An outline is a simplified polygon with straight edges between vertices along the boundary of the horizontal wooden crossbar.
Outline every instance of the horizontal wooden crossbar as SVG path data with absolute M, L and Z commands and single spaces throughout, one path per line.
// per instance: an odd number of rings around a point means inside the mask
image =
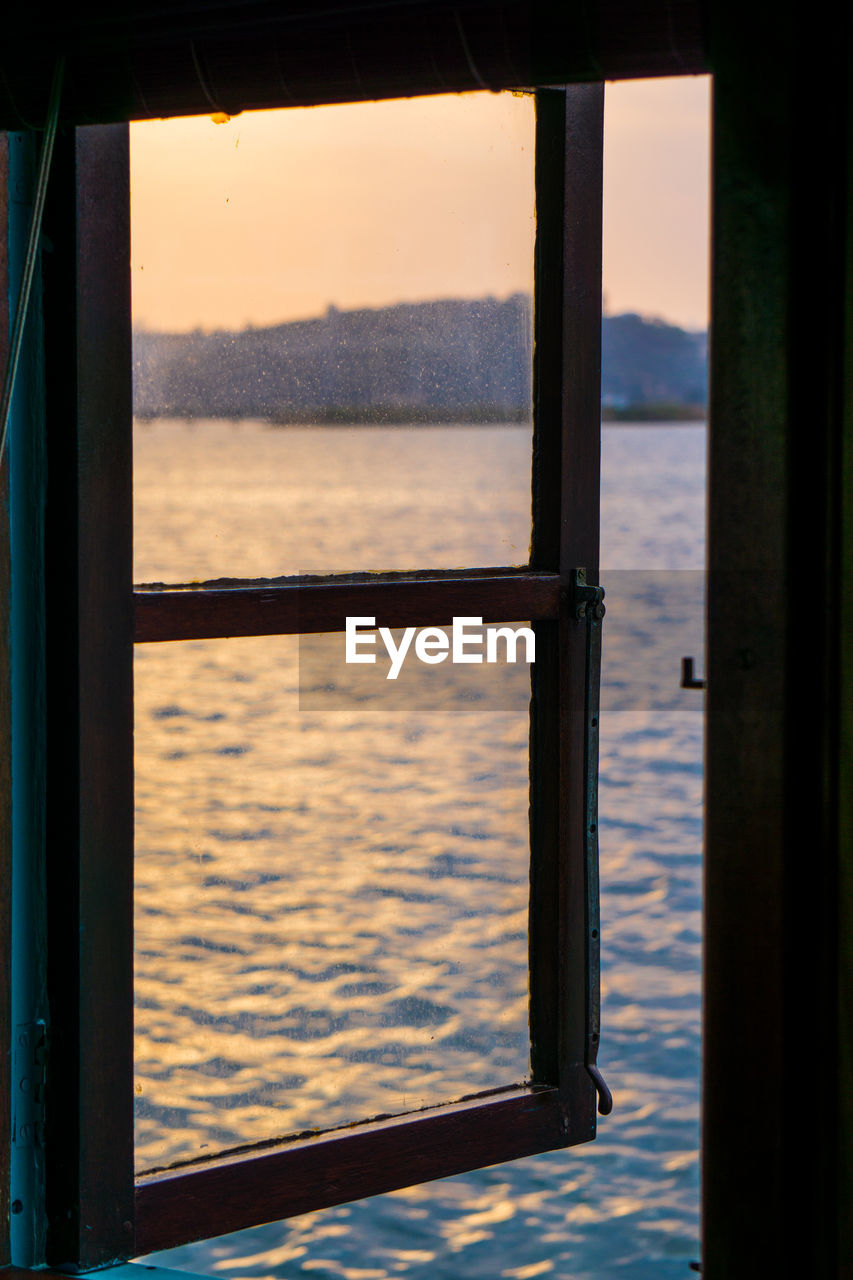
M 567 1145 L 594 1135 L 570 1135 L 557 1089 L 530 1087 L 494 1094 L 420 1113 L 373 1122 L 281 1144 L 253 1154 L 220 1158 L 138 1177 L 136 1188 L 136 1253 L 141 1254 L 255 1225 Z
M 378 576 L 357 581 L 351 579 L 290 582 L 135 590 L 135 642 L 343 631 L 348 616 L 374 617 L 381 626 L 448 625 L 455 616 L 481 617 L 484 622 L 533 621 L 557 618 L 559 606 L 559 578 L 557 574 L 506 571 L 494 574 L 438 574 L 428 577 Z

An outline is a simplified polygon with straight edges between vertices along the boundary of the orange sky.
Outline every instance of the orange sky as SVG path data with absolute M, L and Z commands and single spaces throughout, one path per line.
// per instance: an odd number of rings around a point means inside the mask
M 323 312 L 330 303 L 343 308 L 449 296 L 499 295 L 531 288 L 533 229 L 533 111 L 531 98 L 483 93 L 242 115 L 221 126 L 204 117 L 132 125 L 133 295 L 135 321 L 152 328 L 179 330 L 264 324 Z M 605 294 L 609 311 L 637 310 L 693 326 L 704 326 L 707 308 L 708 80 L 693 79 L 608 85 L 605 124 Z

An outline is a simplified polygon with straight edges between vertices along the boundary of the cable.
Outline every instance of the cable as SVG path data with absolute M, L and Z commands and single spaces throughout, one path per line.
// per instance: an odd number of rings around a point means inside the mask
M 40 157 L 38 175 L 24 267 L 20 285 L 13 329 L 4 379 L 2 403 L 0 410 L 0 464 L 5 452 L 12 399 L 22 345 L 40 239 L 47 186 L 51 165 L 58 122 L 61 91 L 65 60 L 61 55 L 57 61 L 52 81 L 44 137 Z

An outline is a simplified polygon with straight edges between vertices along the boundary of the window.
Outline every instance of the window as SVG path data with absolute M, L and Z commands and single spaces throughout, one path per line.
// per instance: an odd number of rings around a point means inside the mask
M 597 716 L 594 707 L 598 613 L 594 583 L 597 570 L 602 89 L 593 86 L 538 94 L 532 555 L 523 568 L 358 575 L 262 582 L 130 592 L 130 412 L 127 181 L 127 137 L 123 126 L 80 129 L 59 139 L 45 230 L 56 246 L 56 265 L 45 265 L 48 470 L 46 553 L 48 643 L 45 678 L 49 709 L 46 758 L 51 1099 L 45 1140 L 50 1259 L 89 1266 L 594 1137 L 597 1098 L 606 1111 L 610 1099 L 595 1066 L 598 1039 L 595 778 Z M 343 629 L 346 616 L 375 616 L 381 626 L 438 625 L 472 613 L 496 623 L 531 619 L 537 634 L 531 716 L 530 1081 L 417 1112 L 134 1176 L 132 1122 L 132 645 L 184 638 L 284 635 Z M 69 332 L 69 307 L 77 296 L 75 328 Z
M 850 1112 L 849 1029 L 843 1018 L 848 979 L 850 755 L 843 748 L 850 558 L 842 536 L 846 515 L 843 383 L 849 325 L 841 294 L 849 272 L 849 84 L 844 37 L 828 51 L 835 75 L 804 65 L 801 26 L 785 11 L 772 35 L 741 6 L 714 5 L 711 13 L 690 1 L 646 6 L 640 23 L 635 6 L 341 5 L 321 15 L 297 6 L 173 6 L 110 13 L 98 6 L 51 21 L 37 8 L 16 12 L 6 45 L 0 100 L 3 125 L 16 130 L 42 120 L 57 49 L 67 52 L 73 73 L 64 117 L 78 124 L 209 108 L 217 93 L 243 107 L 498 85 L 715 71 L 715 196 L 708 704 L 708 871 L 705 1087 L 705 1273 L 737 1276 L 772 1270 L 829 1275 L 850 1256 Z M 51 1257 L 88 1266 L 126 1256 L 132 1251 L 133 1203 L 127 1098 L 116 1082 L 129 1078 L 128 895 L 125 718 L 133 627 L 124 545 L 106 550 L 112 535 L 105 498 L 127 505 L 121 423 L 129 419 L 123 188 L 104 141 L 90 133 L 75 177 L 75 146 L 67 136 L 59 150 L 42 262 L 52 465 L 45 522 L 39 328 L 31 337 L 25 429 L 13 440 L 12 513 L 2 511 L 2 573 L 13 567 L 11 625 L 3 630 L 4 813 L 13 807 L 14 842 L 3 824 L 4 882 L 15 881 L 15 976 L 0 992 L 7 1030 L 44 1014 L 44 914 L 41 903 L 45 766 L 49 781 L 52 1066 L 47 1151 Z M 42 1152 L 21 1133 L 10 1154 L 16 1177 L 10 1232 L 33 1226 L 16 1263 L 40 1264 Z M 13 285 L 23 257 L 32 138 L 9 138 L 8 223 Z M 821 1029 L 829 1104 L 792 1125 L 805 1027 Z M 842 608 L 816 610 L 804 629 L 800 585 L 816 568 Z M 116 463 L 119 492 L 96 484 L 95 460 Z M 743 1114 L 744 1080 L 761 1080 L 761 1105 Z M 584 338 L 567 333 L 565 370 L 576 371 Z M 3 1054 L 0 1068 L 15 1109 L 11 1054 Z M 803 963 L 804 919 L 820 942 Z M 2 937 L 4 974 L 12 966 L 11 930 Z M 815 697 L 802 698 L 802 671 L 815 676 Z M 564 410 L 579 432 L 570 388 Z M 804 877 L 802 850 L 815 852 Z

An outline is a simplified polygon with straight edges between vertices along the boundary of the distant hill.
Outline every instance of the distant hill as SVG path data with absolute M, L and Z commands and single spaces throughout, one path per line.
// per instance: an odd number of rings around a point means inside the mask
M 330 307 L 323 317 L 246 330 L 167 334 L 138 330 L 134 335 L 134 410 L 140 417 L 259 417 L 274 421 L 526 421 L 529 417 L 531 380 L 530 297 L 518 293 L 505 300 L 449 300 L 345 311 Z M 632 314 L 605 318 L 603 328 L 603 407 L 622 417 L 634 407 L 652 409 L 688 407 L 700 412 L 706 395 L 706 337 Z
M 707 334 L 688 331 L 660 320 L 643 318 L 633 313 L 604 317 L 602 335 L 602 405 L 618 410 L 667 405 L 704 409 L 707 399 Z

